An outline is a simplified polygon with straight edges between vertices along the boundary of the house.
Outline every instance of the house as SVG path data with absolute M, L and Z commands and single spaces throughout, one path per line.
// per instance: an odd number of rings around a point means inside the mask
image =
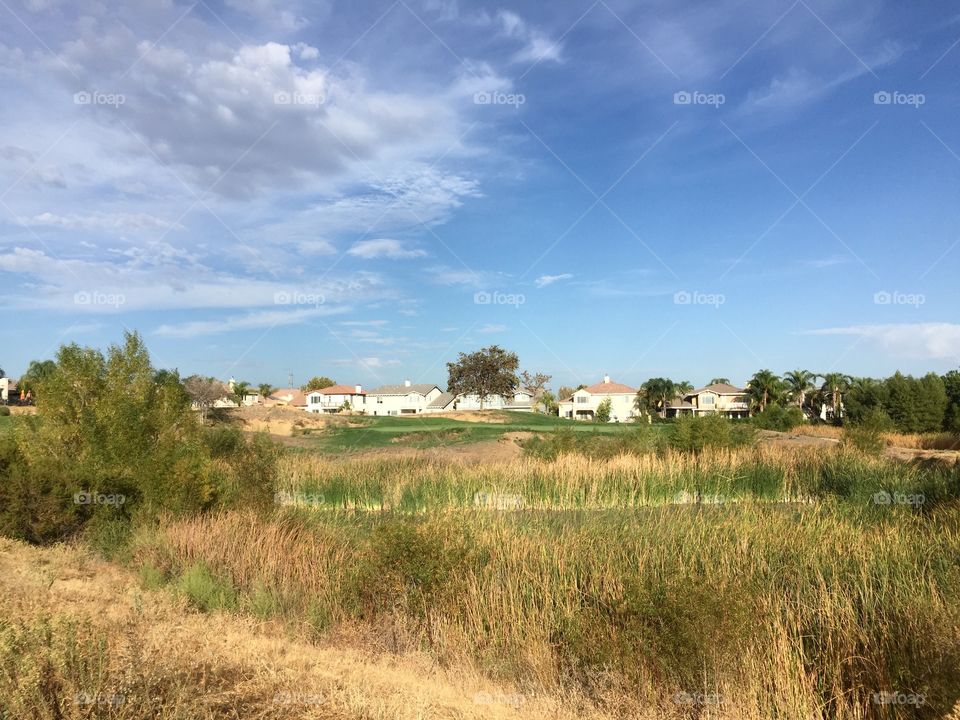
M 428 407 L 443 394 L 440 388 L 433 384 L 412 384 L 410 380 L 406 380 L 403 384 L 382 386 L 366 394 L 364 406 L 367 414 L 374 415 L 411 415 L 426 412 Z
M 685 414 L 696 415 L 706 415 L 716 413 L 729 418 L 744 418 L 748 416 L 750 407 L 748 398 L 745 390 L 726 383 L 716 383 L 694 390 L 675 399 L 667 404 L 666 417 L 674 417 Z
M 273 391 L 269 397 L 265 399 L 265 406 L 287 406 L 299 409 L 306 409 L 307 403 L 304 393 L 296 388 L 282 388 Z
M 610 422 L 620 422 L 633 420 L 638 414 L 634 406 L 637 390 L 629 386 L 612 381 L 607 374 L 601 382 L 575 391 L 573 395 L 559 403 L 559 417 L 582 420 L 593 420 L 600 404 L 606 400 L 610 399 Z
M 0 402 L 7 403 L 9 399 L 9 395 L 11 386 L 9 378 L 4 377 L 0 379 Z
M 311 391 L 305 394 L 306 410 L 313 413 L 336 413 L 343 409 L 347 409 L 356 412 L 363 412 L 365 408 L 365 400 L 366 394 L 363 390 L 361 385 L 335 385 L 323 389 Z
M 483 399 L 482 410 L 508 410 L 526 412 L 533 412 L 534 392 L 524 388 L 518 388 L 512 395 L 504 397 L 498 394 L 490 395 Z M 467 411 L 476 411 L 481 409 L 481 404 L 479 396 L 472 394 L 455 394 L 444 392 L 428 405 L 426 412 Z

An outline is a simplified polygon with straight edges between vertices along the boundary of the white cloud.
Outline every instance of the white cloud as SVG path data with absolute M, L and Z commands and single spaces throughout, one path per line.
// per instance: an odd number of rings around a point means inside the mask
M 830 335 L 859 337 L 876 344 L 895 355 L 924 359 L 949 360 L 960 361 L 960 324 L 930 322 L 928 323 L 869 324 L 811 330 L 804 333 L 810 335 Z
M 348 251 L 348 254 L 365 259 L 385 258 L 394 259 L 407 259 L 426 256 L 426 251 L 419 249 L 409 249 L 399 240 L 383 238 L 379 239 L 364 240 L 354 243 Z
M 242 315 L 231 316 L 217 320 L 192 321 L 178 324 L 163 324 L 154 331 L 156 335 L 177 338 L 189 338 L 242 330 L 268 329 L 273 327 L 300 324 L 313 319 L 349 312 L 349 307 L 325 307 L 301 308 L 293 310 L 271 310 L 254 312 Z
M 563 273 L 556 275 L 542 275 L 534 281 L 536 287 L 543 288 L 556 282 L 571 279 L 575 276 L 569 273 Z
M 500 10 L 497 14 L 496 18 L 500 26 L 500 31 L 503 36 L 522 41 L 525 45 L 512 56 L 512 62 L 534 62 L 545 61 L 562 62 L 562 43 L 558 41 L 553 41 L 541 31 L 532 27 L 516 13 L 508 10 Z
M 102 231 L 121 233 L 150 230 L 183 230 L 184 226 L 178 222 L 173 222 L 142 212 L 100 212 L 84 215 L 76 214 L 62 215 L 48 212 L 28 217 L 19 217 L 18 222 L 25 226 L 53 226 L 71 230 Z
M 486 334 L 497 333 L 503 332 L 507 330 L 507 326 L 502 324 L 487 324 L 477 329 L 477 332 Z

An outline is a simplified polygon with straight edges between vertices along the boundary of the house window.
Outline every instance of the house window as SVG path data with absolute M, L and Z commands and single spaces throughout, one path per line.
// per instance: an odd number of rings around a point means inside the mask
M 589 401 L 589 397 L 587 396 L 579 396 L 576 398 L 576 402 L 581 404 L 585 404 Z
M 701 405 L 714 405 L 715 401 L 715 397 L 711 395 L 704 395 L 701 400 Z

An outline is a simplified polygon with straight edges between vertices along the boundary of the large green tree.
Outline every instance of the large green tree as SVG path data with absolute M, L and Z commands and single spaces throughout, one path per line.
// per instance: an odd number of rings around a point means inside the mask
M 46 380 L 50 378 L 57 368 L 57 363 L 52 360 L 34 360 L 29 363 L 28 368 L 18 381 L 18 388 L 23 392 L 30 392 L 35 396 L 42 392 L 42 387 Z
M 842 408 L 843 396 L 849 388 L 852 378 L 844 373 L 836 372 L 830 372 L 819 375 L 823 380 L 820 390 L 823 398 L 828 400 L 833 411 L 834 422 L 839 423 L 842 419 Z
M 756 372 L 749 381 L 746 393 L 752 404 L 759 412 L 763 412 L 772 403 L 778 403 L 783 395 L 784 389 L 783 381 L 778 376 L 768 369 L 763 369 Z
M 816 377 L 814 373 L 806 370 L 798 369 L 785 373 L 783 379 L 786 389 L 790 399 L 799 408 L 804 409 L 811 394 L 816 388 L 814 381 Z
M 447 391 L 454 394 L 471 394 L 479 396 L 481 410 L 486 399 L 492 395 L 508 396 L 513 394 L 518 385 L 517 370 L 520 363 L 516 354 L 494 345 L 472 353 L 460 353 L 456 362 L 447 363 L 448 373 Z
M 301 391 L 306 393 L 331 387 L 336 384 L 334 380 L 325 376 L 315 376 L 308 381 L 305 385 L 301 386 Z
M 677 384 L 669 378 L 658 377 L 649 379 L 642 384 L 635 401 L 635 407 L 643 412 L 653 413 L 658 412 L 662 417 L 666 417 L 667 404 L 677 396 Z

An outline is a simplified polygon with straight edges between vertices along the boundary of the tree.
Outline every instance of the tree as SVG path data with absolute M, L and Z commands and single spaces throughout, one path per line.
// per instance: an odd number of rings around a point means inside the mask
M 841 406 L 843 398 L 843 394 L 849 387 L 851 380 L 850 376 L 841 373 L 833 372 L 824 374 L 820 376 L 824 381 L 821 387 L 821 391 L 825 397 L 829 398 L 835 422 L 840 422 L 842 415 L 842 411 Z
M 876 423 L 877 412 L 887 415 L 887 408 L 889 404 L 889 394 L 885 383 L 869 377 L 852 378 L 843 402 L 845 419 L 854 424 L 862 424 L 868 421 Z
M 638 400 L 649 412 L 659 412 L 661 417 L 665 417 L 667 404 L 677 396 L 677 384 L 667 378 L 652 378 L 643 383 L 638 394 Z
M 598 404 L 595 414 L 595 420 L 598 422 L 605 423 L 609 422 L 611 413 L 612 403 L 610 398 L 606 398 Z
M 447 363 L 448 373 L 448 385 L 447 390 L 455 395 L 462 394 L 473 394 L 479 397 L 481 411 L 485 399 L 492 395 L 508 396 L 513 394 L 518 384 L 516 374 L 519 363 L 517 355 L 494 345 L 469 354 L 460 353 L 456 362 Z
M 559 410 L 557 399 L 551 391 L 544 391 L 541 396 L 540 401 L 545 413 L 550 414 L 557 414 Z
M 688 381 L 682 381 L 676 384 L 676 397 L 684 397 L 695 389 L 692 383 Z
M 231 394 L 236 404 L 239 406 L 243 405 L 245 399 L 248 394 L 250 394 L 250 383 L 245 381 L 240 381 L 238 382 L 234 382 Z
M 259 396 L 265 399 L 270 396 L 273 391 L 273 386 L 268 383 L 262 383 L 258 385 L 258 392 Z
M 197 375 L 192 375 L 184 380 L 184 389 L 187 395 L 200 411 L 201 415 L 201 422 L 205 422 L 209 408 L 217 401 L 226 396 L 228 390 L 220 381 L 210 377 L 204 377 Z
M 18 382 L 18 386 L 22 392 L 30 392 L 34 395 L 39 395 L 38 391 L 42 391 L 42 385 L 50 378 L 57 368 L 56 362 L 49 360 L 40 361 L 34 360 L 29 363 L 27 371 L 23 374 Z
M 557 396 L 557 401 L 559 402 L 568 400 L 576 391 L 586 387 L 583 383 L 574 388 L 569 386 L 561 386 L 558 391 Z
M 543 397 L 547 390 L 547 386 L 553 376 L 539 372 L 533 373 L 526 371 L 521 371 L 519 379 L 521 388 L 525 388 L 533 393 L 533 401 L 534 407 L 544 406 Z
M 789 396 L 794 403 L 801 409 L 805 407 L 807 399 L 810 394 L 815 388 L 814 381 L 816 377 L 811 371 L 797 369 L 786 373 L 783 378 Z
M 945 414 L 949 401 L 943 379 L 936 374 L 931 372 L 916 381 L 917 423 L 916 432 L 937 432 L 943 429 Z
M 753 405 L 763 412 L 771 402 L 778 402 L 783 393 L 783 384 L 780 378 L 770 370 L 764 369 L 756 372 L 748 383 L 747 394 Z
M 336 384 L 334 380 L 324 376 L 315 376 L 308 381 L 305 385 L 301 386 L 301 391 L 305 393 L 311 392 L 317 390 L 321 390 L 332 386 Z
M 711 385 L 716 384 L 730 384 L 729 378 L 720 377 L 722 378 L 715 378 L 711 379 L 710 383 Z
M 951 432 L 960 432 L 960 371 L 955 370 L 951 370 L 942 377 L 948 399 L 948 404 L 944 420 L 944 429 Z

